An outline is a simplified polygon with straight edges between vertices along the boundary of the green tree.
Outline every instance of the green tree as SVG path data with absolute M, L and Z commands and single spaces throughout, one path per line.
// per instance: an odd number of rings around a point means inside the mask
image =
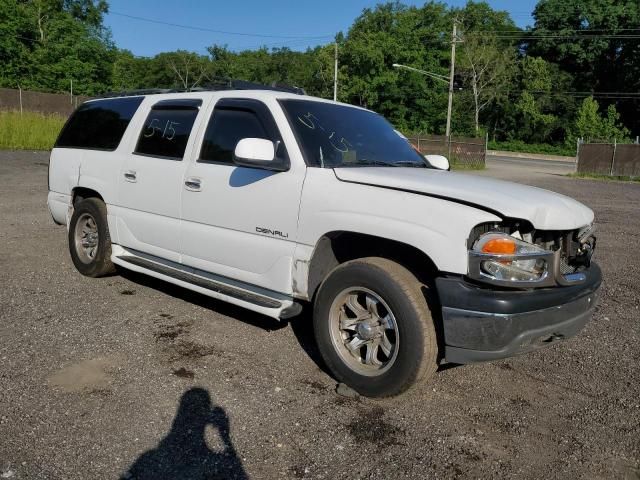
M 398 128 L 417 131 L 443 132 L 446 118 L 447 90 L 445 85 L 417 73 L 393 69 L 392 64 L 398 63 L 443 75 L 447 74 L 449 52 L 447 40 L 452 23 L 451 12 L 442 3 L 428 2 L 421 8 L 410 7 L 397 3 L 382 4 L 373 9 L 365 9 L 362 15 L 355 20 L 347 35 L 340 56 L 343 79 L 340 95 L 341 100 L 374 109 L 389 118 Z
M 145 87 L 145 78 L 147 69 L 145 67 L 149 64 L 149 59 L 137 58 L 128 50 L 117 50 L 113 63 L 112 78 L 111 84 L 114 91 L 122 91 L 136 89 Z
M 465 40 L 460 67 L 464 73 L 471 91 L 474 108 L 474 131 L 477 136 L 480 132 L 480 116 L 486 108 L 504 94 L 505 90 L 512 81 L 515 73 L 516 58 L 515 51 L 511 48 L 501 47 L 495 37 L 469 35 Z
M 24 5 L 13 0 L 0 0 L 0 86 L 14 88 L 27 76 L 32 64 L 31 57 L 32 46 L 36 41 L 33 28 L 31 24 Z
M 520 137 L 523 137 L 529 141 L 535 143 L 540 143 L 544 142 L 551 131 L 557 119 L 554 115 L 542 112 L 538 103 L 532 94 L 526 91 L 522 93 L 520 98 L 516 104 L 516 108 L 521 116 L 521 130 Z
M 173 84 L 184 90 L 191 90 L 201 85 L 211 74 L 211 63 L 208 57 L 196 54 L 197 53 L 180 50 L 163 55 L 166 67 L 173 75 Z
M 71 79 L 75 80 L 74 91 L 78 93 L 92 94 L 107 90 L 111 83 L 112 63 L 115 51 L 109 31 L 103 27 L 102 19 L 108 5 L 102 0 L 0 0 L 0 11 L 4 17 L 0 23 L 0 62 L 2 66 L 1 84 L 14 87 L 19 84 L 26 88 L 60 91 L 68 90 Z
M 629 135 L 629 130 L 619 123 L 620 116 L 613 104 L 608 107 L 606 117 L 602 117 L 599 112 L 599 104 L 592 96 L 584 99 L 580 108 L 577 113 L 575 124 L 575 135 L 588 141 L 625 141 Z
M 541 57 L 550 62 L 558 65 L 573 77 L 573 90 L 578 91 L 609 92 L 640 92 L 640 39 L 627 36 L 640 28 L 640 2 L 633 0 L 540 0 L 534 10 L 535 25 L 530 34 L 533 38 L 527 47 L 527 54 Z M 637 114 L 637 103 L 633 101 L 620 102 L 620 111 L 623 122 L 635 131 L 640 131 L 640 118 Z

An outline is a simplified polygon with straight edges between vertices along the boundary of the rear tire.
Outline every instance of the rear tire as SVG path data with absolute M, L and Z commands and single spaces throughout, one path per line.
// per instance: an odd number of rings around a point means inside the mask
M 437 368 L 438 348 L 435 327 L 420 283 L 412 273 L 402 266 L 387 259 L 371 257 L 344 263 L 332 271 L 321 286 L 316 298 L 314 308 L 314 329 L 317 343 L 324 361 L 337 380 L 348 385 L 362 395 L 370 397 L 386 397 L 401 394 L 419 380 L 431 377 Z
M 79 202 L 75 207 L 69 226 L 68 239 L 71 258 L 77 270 L 82 274 L 89 277 L 99 277 L 115 273 L 115 267 L 111 260 L 111 244 L 107 220 L 107 211 L 105 203 L 97 198 L 89 198 Z

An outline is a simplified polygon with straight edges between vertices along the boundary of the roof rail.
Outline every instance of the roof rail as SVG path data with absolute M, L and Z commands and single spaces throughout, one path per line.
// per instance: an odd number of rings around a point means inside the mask
M 297 94 L 302 95 L 306 95 L 305 89 L 299 87 L 291 86 L 277 82 L 273 82 L 269 85 L 241 80 L 222 78 L 212 78 L 212 82 L 202 86 L 189 89 L 169 89 L 155 88 L 106 93 L 95 98 L 106 98 L 147 95 L 174 93 L 199 92 L 234 90 L 264 90 L 277 91 Z
M 176 93 L 180 91 L 175 89 L 150 88 L 148 89 L 138 89 L 125 91 L 115 92 L 111 92 L 100 95 L 94 98 L 108 98 L 130 96 L 137 96 L 157 94 Z

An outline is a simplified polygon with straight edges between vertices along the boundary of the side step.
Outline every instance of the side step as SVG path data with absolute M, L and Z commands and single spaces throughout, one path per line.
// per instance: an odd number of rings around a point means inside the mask
M 117 258 L 125 262 L 145 268 L 177 279 L 224 295 L 229 296 L 267 308 L 280 308 L 282 303 L 274 299 L 261 296 L 234 288 L 228 285 L 219 283 L 215 281 L 194 275 L 184 271 L 172 268 L 168 266 L 150 261 L 142 257 L 124 255 Z
M 156 259 L 145 254 L 127 250 L 119 246 L 114 245 L 114 251 L 112 257 L 113 262 L 125 268 L 149 274 L 155 277 L 199 292 L 209 296 L 223 300 L 278 319 L 285 319 L 297 315 L 303 307 L 291 298 L 273 291 L 273 297 L 268 290 L 250 285 L 240 287 L 238 282 L 229 279 L 229 283 L 225 282 L 225 278 L 190 268 L 161 259 Z

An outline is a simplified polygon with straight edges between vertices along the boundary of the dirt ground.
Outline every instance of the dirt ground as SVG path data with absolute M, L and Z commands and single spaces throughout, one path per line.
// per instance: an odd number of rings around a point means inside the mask
M 533 354 L 491 363 L 443 369 L 433 379 L 401 397 L 379 401 L 347 398 L 335 394 L 335 381 L 322 370 L 313 341 L 308 314 L 283 324 L 154 280 L 129 273 L 102 279 L 87 279 L 75 271 L 68 255 L 65 228 L 53 225 L 46 206 L 48 156 L 44 153 L 0 152 L 0 478 L 27 479 L 141 479 L 282 478 L 307 479 L 374 478 L 640 478 L 640 192 L 640 185 L 564 178 L 562 169 L 498 162 L 480 174 L 512 179 L 571 195 L 595 209 L 599 231 L 596 258 L 604 270 L 605 283 L 596 317 L 578 337 Z

